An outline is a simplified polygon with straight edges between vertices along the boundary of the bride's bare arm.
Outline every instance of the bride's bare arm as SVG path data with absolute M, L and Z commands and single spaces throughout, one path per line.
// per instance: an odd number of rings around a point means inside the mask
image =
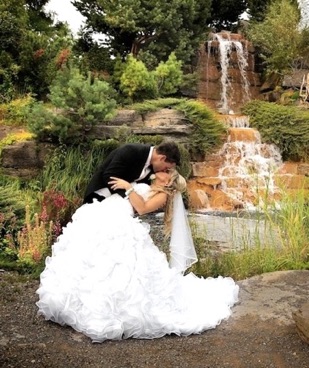
M 166 202 L 167 198 L 167 194 L 162 192 L 156 194 L 152 197 L 149 200 L 145 201 L 142 196 L 141 196 L 135 192 L 131 184 L 124 180 L 115 177 L 111 177 L 112 180 L 109 183 L 114 190 L 119 189 L 125 189 L 128 193 L 128 197 L 132 205 L 138 214 L 141 215 L 155 211 L 164 206 Z

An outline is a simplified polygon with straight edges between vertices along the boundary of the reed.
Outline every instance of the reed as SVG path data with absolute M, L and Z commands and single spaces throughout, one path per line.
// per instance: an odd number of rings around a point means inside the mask
M 309 269 L 309 201 L 305 190 L 299 190 L 296 196 L 292 198 L 286 194 L 282 199 L 280 203 L 280 209 L 265 205 L 263 212 L 263 216 L 257 219 L 257 224 L 264 226 L 264 231 L 268 236 L 263 238 L 260 232 L 256 231 L 249 236 L 246 228 L 244 226 L 242 236 L 236 239 L 236 232 L 233 227 L 235 222 L 230 223 L 230 229 L 233 239 L 229 249 L 224 251 L 218 249 L 214 249 L 207 241 L 207 224 L 205 224 L 204 235 L 200 228 L 198 232 L 196 224 L 191 226 L 193 235 L 195 242 L 199 260 L 197 264 L 192 267 L 193 272 L 205 277 L 210 276 L 230 276 L 237 280 L 264 273 L 282 270 Z

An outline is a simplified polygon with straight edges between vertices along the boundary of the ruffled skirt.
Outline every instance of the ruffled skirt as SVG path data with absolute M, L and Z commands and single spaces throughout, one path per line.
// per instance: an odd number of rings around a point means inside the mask
M 127 201 L 117 196 L 113 196 L 100 203 L 87 204 L 78 209 L 73 217 L 73 221 L 65 227 L 63 233 L 53 246 L 52 255 L 46 259 L 46 267 L 41 275 L 37 306 L 40 314 L 47 319 L 63 325 L 68 325 L 90 337 L 95 342 L 101 342 L 107 339 L 141 338 L 146 339 L 158 338 L 168 334 L 186 335 L 197 334 L 216 327 L 223 319 L 227 319 L 231 313 L 231 307 L 238 301 L 238 287 L 231 278 L 200 278 L 191 273 L 185 276 L 170 268 L 165 254 L 155 246 L 149 234 L 149 226 L 137 218 L 132 217 L 132 209 Z

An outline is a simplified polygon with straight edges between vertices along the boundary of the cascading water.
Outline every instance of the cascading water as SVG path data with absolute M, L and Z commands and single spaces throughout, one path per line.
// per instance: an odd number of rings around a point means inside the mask
M 298 6 L 301 14 L 301 18 L 299 26 L 301 30 L 302 29 L 309 27 L 309 1 L 307 0 L 298 0 Z
M 219 177 L 221 180 L 221 188 L 229 197 L 243 205 L 244 209 L 253 209 L 262 205 L 263 195 L 267 194 L 268 198 L 275 195 L 277 188 L 274 182 L 274 173 L 282 163 L 281 155 L 279 149 L 273 145 L 261 143 L 260 135 L 258 131 L 249 127 L 249 119 L 243 115 L 242 119 L 238 118 L 234 119 L 230 116 L 231 126 L 228 140 L 217 154 L 225 156 L 225 161 L 219 171 Z M 254 205 L 251 201 L 255 202 Z
M 220 77 L 221 85 L 221 98 L 219 106 L 219 111 L 225 114 L 232 113 L 231 102 L 231 97 L 233 93 L 232 85 L 230 82 L 229 68 L 232 50 L 236 50 L 236 55 L 238 68 L 240 72 L 243 97 L 243 103 L 247 102 L 251 98 L 250 93 L 250 84 L 248 80 L 246 70 L 248 66 L 247 55 L 247 50 L 243 46 L 242 42 L 230 38 L 230 34 L 227 32 L 223 32 L 220 34 L 216 33 L 212 35 L 212 40 L 208 41 L 207 44 L 208 54 L 210 55 L 214 40 L 218 42 L 218 47 L 220 56 L 221 78 Z
M 208 43 L 201 48 L 200 61 L 201 81 L 199 87 L 199 98 L 221 113 L 220 118 L 226 122 L 229 127 L 229 138 L 220 151 L 205 157 L 204 162 L 197 162 L 193 164 L 193 179 L 190 184 L 192 206 L 206 210 L 225 211 L 234 211 L 240 209 L 249 209 L 254 211 L 263 206 L 263 200 L 274 205 L 282 199 L 282 187 L 292 190 L 301 186 L 302 179 L 294 176 L 299 176 L 298 170 L 282 162 L 280 151 L 276 146 L 261 143 L 259 131 L 250 128 L 249 118 L 239 114 L 244 103 L 252 99 L 259 98 L 261 84 L 259 60 L 256 56 L 255 46 L 239 34 L 224 31 L 219 33 L 211 34 Z M 309 27 L 309 0 L 297 0 L 301 16 L 300 28 Z

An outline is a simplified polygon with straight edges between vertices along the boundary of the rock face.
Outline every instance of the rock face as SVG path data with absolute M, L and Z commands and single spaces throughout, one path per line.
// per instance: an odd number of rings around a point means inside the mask
M 167 139 L 175 140 L 178 142 L 186 142 L 188 136 L 191 132 L 192 126 L 185 118 L 183 113 L 171 109 L 165 108 L 155 112 L 150 112 L 142 115 L 133 110 L 120 110 L 114 118 L 107 124 L 96 126 L 91 133 L 95 139 L 105 139 L 114 137 L 121 126 L 125 126 L 128 131 L 128 134 L 132 133 L 138 135 L 162 135 Z
M 1 160 L 2 172 L 7 175 L 20 177 L 23 178 L 31 178 L 38 174 L 41 169 L 43 168 L 46 158 L 50 153 L 52 149 L 52 145 L 44 144 L 33 141 L 25 141 L 23 142 L 19 142 L 15 144 L 7 146 L 2 150 L 1 156 Z
M 133 110 L 119 110 L 116 116 L 109 122 L 97 126 L 88 133 L 94 139 L 102 140 L 115 137 L 120 129 L 124 129 L 126 134 L 147 135 L 161 135 L 169 140 L 173 140 L 179 143 L 186 143 L 191 132 L 192 126 L 185 118 L 181 112 L 167 108 L 154 112 L 140 114 Z M 3 147 L 1 154 L 1 162 L 2 172 L 6 175 L 15 176 L 23 178 L 33 178 L 43 167 L 46 159 L 53 148 L 53 145 L 45 143 L 38 143 L 34 141 L 24 141 Z M 9 133 L 9 129 L 2 129 L 0 138 L 4 138 Z
M 293 312 L 292 315 L 294 320 L 296 324 L 297 331 L 301 339 L 308 344 L 309 344 L 309 302 L 303 304 L 298 310 Z

